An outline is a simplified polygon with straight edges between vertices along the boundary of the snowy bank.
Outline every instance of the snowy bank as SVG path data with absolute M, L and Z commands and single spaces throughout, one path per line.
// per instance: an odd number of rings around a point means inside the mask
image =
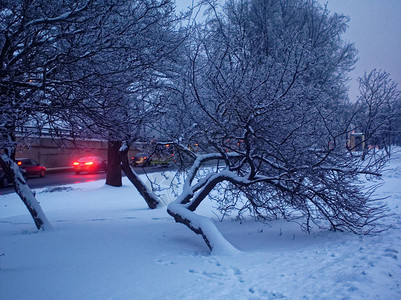
M 25 207 L 15 194 L 0 196 L 0 299 L 223 299 L 401 299 L 401 158 L 391 162 L 384 176 L 384 185 L 379 189 L 380 196 L 388 196 L 387 200 L 394 215 L 385 220 L 391 229 L 378 235 L 360 236 L 348 233 L 319 231 L 308 234 L 301 231 L 296 224 L 279 221 L 268 224 L 256 223 L 250 220 L 241 223 L 227 220 L 219 224 L 212 203 L 203 203 L 196 213 L 212 218 L 226 239 L 242 252 L 236 255 L 209 255 L 209 250 L 203 240 L 181 224 L 176 224 L 166 211 L 166 207 L 150 211 L 132 186 L 127 181 L 122 188 L 106 187 L 102 181 L 36 190 L 37 198 L 54 229 L 50 232 L 37 231 Z

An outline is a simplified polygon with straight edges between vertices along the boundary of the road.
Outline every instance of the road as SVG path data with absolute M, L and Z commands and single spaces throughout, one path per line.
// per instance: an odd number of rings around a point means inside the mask
M 84 173 L 77 175 L 72 171 L 65 171 L 61 172 L 48 172 L 45 177 L 41 178 L 32 177 L 27 180 L 28 184 L 31 189 L 35 189 L 50 186 L 54 186 L 70 184 L 87 182 L 99 180 L 106 178 L 106 173 L 104 172 L 92 174 L 90 173 Z M 8 185 L 10 186 L 6 188 L 0 188 L 0 196 L 3 195 L 15 192 L 15 191 L 12 185 Z M 155 172 L 162 170 L 160 167 L 145 167 L 146 172 L 150 173 Z M 143 174 L 144 172 L 143 168 L 139 167 L 133 169 L 139 174 Z

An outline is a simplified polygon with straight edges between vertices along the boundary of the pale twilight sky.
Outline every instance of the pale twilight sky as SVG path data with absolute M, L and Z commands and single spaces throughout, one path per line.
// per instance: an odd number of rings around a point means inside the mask
M 358 56 L 359 60 L 356 64 L 355 69 L 351 74 L 350 91 L 350 98 L 353 102 L 358 95 L 358 87 L 356 81 L 357 78 L 363 76 L 364 72 L 368 72 L 374 69 L 381 69 L 390 73 L 392 79 L 398 83 L 398 88 L 401 89 L 401 0 L 317 0 L 323 4 L 328 3 L 328 9 L 332 12 L 341 13 L 350 17 L 349 27 L 344 37 L 345 40 L 352 42 L 359 51 Z M 183 9 L 191 4 L 193 0 L 176 0 L 177 8 Z

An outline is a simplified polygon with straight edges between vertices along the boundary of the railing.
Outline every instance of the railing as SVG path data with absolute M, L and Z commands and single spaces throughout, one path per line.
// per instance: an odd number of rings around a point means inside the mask
M 34 127 L 25 126 L 21 127 L 18 127 L 15 132 L 17 136 L 27 136 L 25 135 L 40 137 L 59 137 L 70 138 L 74 138 L 75 136 L 73 131 L 69 129 L 57 128 L 40 128 Z

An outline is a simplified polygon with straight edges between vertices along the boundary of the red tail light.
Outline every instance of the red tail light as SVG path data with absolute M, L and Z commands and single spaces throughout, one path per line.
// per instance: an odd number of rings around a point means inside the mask
M 20 166 L 21 164 L 22 166 L 22 162 L 20 161 L 16 163 Z
M 145 160 L 148 158 L 146 157 L 142 158 Z
M 75 166 L 79 165 L 79 162 L 74 162 L 73 165 Z
M 93 162 L 85 162 L 85 165 L 93 165 Z

